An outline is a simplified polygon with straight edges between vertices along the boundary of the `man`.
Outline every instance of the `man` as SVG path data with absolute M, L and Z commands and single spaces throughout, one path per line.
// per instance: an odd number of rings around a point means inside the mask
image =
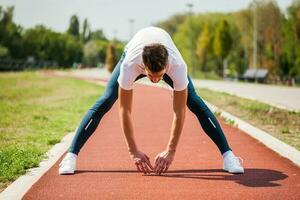
M 109 111 L 112 106 L 119 96 L 119 115 L 122 129 L 124 133 L 130 156 L 136 166 L 138 171 L 145 173 L 149 173 L 153 172 L 157 174 L 165 173 L 168 169 L 173 160 L 176 150 L 177 144 L 181 134 L 185 118 L 186 106 L 196 115 L 202 127 L 206 133 L 218 147 L 223 157 L 223 169 L 231 173 L 244 173 L 244 170 L 240 162 L 239 158 L 235 156 L 229 146 L 221 128 L 216 118 L 203 101 L 196 93 L 192 82 L 187 73 L 187 67 L 180 53 L 173 42 L 169 34 L 160 28 L 154 27 L 148 27 L 139 31 L 126 46 L 123 54 L 119 62 L 115 68 L 103 94 L 85 115 L 78 128 L 69 151 L 60 164 L 59 174 L 73 174 L 76 169 L 76 161 L 78 153 L 84 144 L 95 130 L 104 114 Z M 132 105 L 133 83 L 137 80 L 146 76 L 155 84 L 162 79 L 170 85 L 173 89 L 173 106 L 174 114 L 170 138 L 166 150 L 156 156 L 154 168 L 151 164 L 149 157 L 138 149 L 134 139 L 133 128 L 131 114 Z

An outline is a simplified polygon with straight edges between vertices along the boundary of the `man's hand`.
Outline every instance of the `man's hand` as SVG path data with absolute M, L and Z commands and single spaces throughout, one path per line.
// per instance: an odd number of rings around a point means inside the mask
M 153 169 L 152 165 L 151 164 L 148 156 L 142 152 L 141 151 L 137 151 L 135 152 L 130 154 L 131 159 L 133 160 L 136 166 L 138 171 L 143 172 L 145 174 L 150 174 Z
M 175 151 L 170 151 L 166 150 L 158 154 L 155 158 L 155 164 L 154 171 L 155 173 L 160 175 L 161 173 L 165 173 L 167 171 L 173 160 L 174 159 Z

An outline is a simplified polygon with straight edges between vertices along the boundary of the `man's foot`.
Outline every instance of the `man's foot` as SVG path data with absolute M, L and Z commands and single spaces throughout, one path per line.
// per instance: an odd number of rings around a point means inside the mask
M 230 173 L 244 173 L 244 169 L 242 165 L 243 161 L 240 157 L 236 157 L 232 152 L 233 151 L 228 151 L 223 154 L 223 168 L 224 170 L 229 172 Z
M 76 167 L 76 163 L 77 155 L 73 153 L 71 153 L 69 152 L 64 158 L 59 165 L 60 166 L 59 169 L 59 174 L 61 175 L 74 174 Z

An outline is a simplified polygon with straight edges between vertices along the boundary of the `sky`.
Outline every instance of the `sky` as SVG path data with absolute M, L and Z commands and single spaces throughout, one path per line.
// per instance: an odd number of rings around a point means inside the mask
M 50 28 L 55 31 L 62 32 L 66 31 L 69 25 L 70 17 L 76 13 L 82 25 L 84 19 L 87 18 L 92 30 L 102 29 L 106 37 L 111 38 L 115 37 L 125 41 L 129 40 L 131 36 L 130 19 L 135 21 L 132 23 L 133 33 L 144 27 L 152 25 L 160 21 L 165 20 L 177 13 L 185 13 L 189 10 L 186 4 L 193 4 L 192 9 L 193 13 L 208 12 L 230 12 L 239 10 L 247 7 L 252 0 L 166 0 L 0 0 L 1 7 L 15 6 L 14 17 L 14 21 L 18 24 L 25 28 L 33 27 L 38 24 L 42 24 Z M 284 10 L 292 3 L 292 0 L 277 0 L 279 7 Z

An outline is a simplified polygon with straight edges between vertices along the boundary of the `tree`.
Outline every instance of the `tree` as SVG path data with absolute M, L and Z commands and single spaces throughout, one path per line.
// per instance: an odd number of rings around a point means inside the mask
M 0 45 L 0 58 L 7 57 L 8 55 L 8 49 L 7 48 Z
M 6 55 L 9 56 L 17 58 L 21 58 L 23 56 L 22 53 L 22 35 L 21 37 L 22 28 L 14 23 L 13 20 L 14 7 L 9 7 L 8 6 L 6 10 L 3 10 L 1 6 L 0 9 L 0 45 L 5 47 L 7 50 Z
M 233 14 L 235 20 L 234 21 L 237 28 L 237 30 L 240 34 L 240 40 L 244 54 L 245 64 L 246 62 L 248 66 L 247 67 L 251 65 L 252 60 L 253 40 L 253 17 L 252 13 L 250 9 L 243 9 L 245 10 L 238 11 L 238 12 Z
M 178 26 L 182 23 L 183 23 L 186 18 L 186 15 L 182 14 L 178 14 L 171 16 L 169 19 L 158 23 L 157 26 L 161 27 L 162 28 L 168 32 L 172 37 L 174 34 L 177 30 Z
M 72 35 L 76 37 L 77 38 L 79 38 L 80 32 L 80 27 L 78 17 L 75 15 L 73 15 L 70 20 L 70 24 L 67 32 Z
M 107 40 L 107 39 L 104 34 L 102 30 L 100 29 L 93 31 L 91 33 L 90 39 L 93 40 Z
M 121 57 L 124 51 L 124 43 L 123 43 L 119 41 L 114 41 L 116 53 L 116 57 L 118 61 Z
M 89 40 L 84 46 L 84 65 L 86 65 L 92 67 L 96 67 L 99 62 L 102 63 L 106 62 L 105 61 L 107 48 L 108 42 L 103 40 Z
M 287 13 L 288 15 L 287 20 L 284 20 L 283 39 L 284 40 L 283 45 L 283 52 L 281 58 L 281 66 L 282 64 L 281 70 L 284 74 L 288 73 L 288 76 L 295 78 L 299 81 L 300 81 L 300 39 L 299 35 L 300 13 L 300 1 L 298 0 L 294 0 L 291 6 L 287 8 Z
M 203 26 L 202 21 L 198 21 L 196 17 L 191 17 L 190 21 L 189 18 L 185 18 L 185 21 L 181 24 L 178 27 L 176 32 L 173 36 L 174 41 L 177 47 L 180 51 L 188 67 L 188 72 L 190 73 L 195 70 L 198 65 L 198 63 L 194 58 L 193 61 L 193 65 L 194 69 L 191 68 L 192 64 L 191 62 L 192 52 L 194 52 L 195 48 L 195 41 L 196 35 L 198 35 L 201 30 L 202 24 Z
M 91 32 L 89 24 L 87 19 L 85 19 L 83 24 L 83 28 L 82 35 L 81 33 L 83 43 L 85 43 L 91 39 Z
M 117 63 L 117 59 L 115 47 L 113 43 L 111 42 L 110 42 L 107 48 L 107 52 L 106 56 L 107 54 L 105 65 L 106 63 L 106 67 L 110 73 L 111 72 L 112 72 L 114 68 Z
M 227 21 L 223 19 L 224 20 L 221 20 L 217 27 L 215 31 L 215 35 L 213 43 L 214 54 L 218 57 L 219 62 L 218 69 L 218 74 L 221 76 L 225 74 L 223 74 L 222 65 L 223 61 L 225 60 L 231 49 L 232 43 L 232 39 L 230 33 L 230 29 L 229 25 Z
M 282 16 L 279 8 L 275 0 L 269 0 L 267 1 L 261 1 L 257 3 L 253 9 L 256 9 L 257 17 L 257 26 L 258 38 L 257 42 L 258 52 L 258 59 L 259 67 L 267 68 L 269 71 L 269 78 L 274 78 L 277 76 L 279 67 L 279 58 L 281 53 L 282 45 L 281 24 L 281 20 Z
M 73 36 L 69 34 L 63 34 L 54 32 L 41 25 L 39 25 L 27 30 L 26 31 L 23 36 L 24 46 L 24 52 L 26 52 L 27 56 L 33 56 L 39 60 L 50 60 L 58 62 L 59 65 L 65 67 L 71 66 L 75 62 L 81 62 L 83 53 L 83 48 L 81 43 L 78 39 Z
M 197 40 L 197 46 L 196 53 L 198 56 L 202 61 L 201 66 L 201 70 L 203 71 L 207 71 L 206 62 L 207 64 L 207 59 L 208 55 L 211 50 L 211 43 L 212 37 L 210 33 L 208 23 L 205 23 L 204 27 L 202 31 Z

